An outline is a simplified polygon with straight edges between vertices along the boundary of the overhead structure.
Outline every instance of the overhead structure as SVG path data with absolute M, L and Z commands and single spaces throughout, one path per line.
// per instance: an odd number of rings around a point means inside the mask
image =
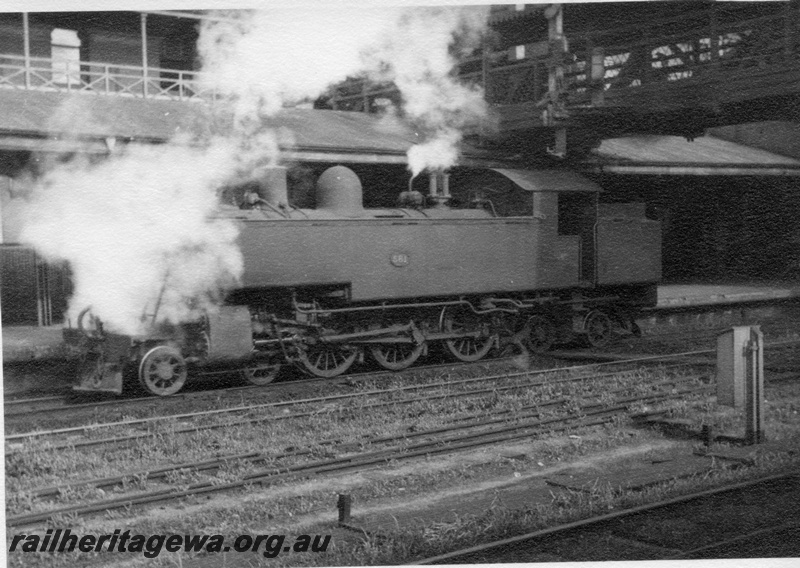
M 800 5 L 796 2 L 628 2 L 617 4 L 570 3 L 523 7 L 507 6 L 492 12 L 489 20 L 501 42 L 460 63 L 460 75 L 465 82 L 481 85 L 498 119 L 499 131 L 486 142 L 546 149 L 557 157 L 565 155 L 568 132 L 570 152 L 585 153 L 601 139 L 635 133 L 668 134 L 694 138 L 710 127 L 764 120 L 795 120 L 800 113 Z M 391 86 L 351 82 L 339 88 L 330 101 L 335 108 L 370 111 L 374 98 L 391 96 Z

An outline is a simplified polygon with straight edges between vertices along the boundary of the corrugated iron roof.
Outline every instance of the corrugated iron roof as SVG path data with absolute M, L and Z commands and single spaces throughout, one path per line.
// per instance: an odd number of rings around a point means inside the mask
M 224 134 L 233 129 L 230 117 L 211 114 L 211 107 L 201 102 L 184 102 L 117 96 L 0 90 L 0 135 L 13 142 L 13 137 L 28 136 L 34 139 L 102 140 L 111 137 L 139 141 L 165 142 L 182 133 L 214 132 Z M 328 153 L 341 157 L 350 155 L 353 161 L 405 163 L 407 149 L 424 140 L 422 135 L 395 117 L 343 111 L 307 109 L 286 109 L 264 122 L 277 131 L 282 149 L 289 151 L 297 159 L 304 153 L 324 160 Z M 462 153 L 468 160 L 498 160 L 498 155 L 462 144 Z
M 122 138 L 164 140 L 203 124 L 208 124 L 208 117 L 203 104 L 162 100 L 147 100 L 131 97 L 14 90 L 1 90 L 0 95 L 0 107 L 4 109 L 0 116 L 0 131 L 46 137 L 58 136 L 95 138 L 118 137 Z
M 360 112 L 304 109 L 286 109 L 274 117 L 267 120 L 267 125 L 287 134 L 286 145 L 306 149 L 327 149 L 361 151 L 366 150 L 380 152 L 404 154 L 412 145 L 422 142 L 423 138 L 407 125 L 391 117 L 380 118 Z

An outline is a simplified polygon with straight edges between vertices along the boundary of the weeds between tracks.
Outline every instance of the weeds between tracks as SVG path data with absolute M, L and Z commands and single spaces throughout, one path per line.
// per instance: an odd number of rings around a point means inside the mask
M 610 403 L 609 390 L 640 391 L 653 382 L 669 379 L 669 368 L 643 368 L 603 380 L 543 385 L 528 389 L 486 392 L 471 398 L 450 397 L 447 390 L 438 391 L 439 399 L 399 403 L 401 396 L 385 394 L 385 402 L 399 402 L 395 406 L 369 408 L 376 400 L 366 396 L 341 408 L 310 406 L 311 415 L 301 418 L 190 434 L 177 434 L 180 424 L 167 422 L 151 432 L 150 438 L 126 449 L 73 452 L 48 450 L 46 445 L 37 446 L 28 457 L 6 465 L 9 513 L 42 509 L 43 504 L 30 497 L 30 489 L 55 483 L 63 476 L 76 480 L 92 475 L 119 474 L 135 468 L 209 457 L 209 453 L 226 453 L 243 450 L 280 452 L 290 448 L 306 449 L 319 458 L 331 450 L 324 443 L 326 439 L 358 446 L 368 437 L 397 434 L 453 422 L 479 412 L 499 416 L 517 413 L 526 406 L 579 396 L 589 401 Z M 208 527 L 226 534 L 272 531 L 288 532 L 304 514 L 319 519 L 321 511 L 329 511 L 327 519 L 334 519 L 333 503 L 336 490 L 349 487 L 357 504 L 401 496 L 436 494 L 445 488 L 462 486 L 486 475 L 509 475 L 567 461 L 597 452 L 662 438 L 652 432 L 629 429 L 624 419 L 604 426 L 574 432 L 579 438 L 560 437 L 542 440 L 534 457 L 520 461 L 497 458 L 483 463 L 426 461 L 423 468 L 394 466 L 381 471 L 384 475 L 367 478 L 345 476 L 333 483 L 316 484 L 312 481 L 285 481 L 267 490 L 250 487 L 217 500 L 188 499 L 155 514 L 121 510 L 109 513 L 101 523 L 123 523 L 143 533 L 172 532 L 196 532 L 198 527 Z M 318 559 L 303 556 L 302 563 L 358 564 L 393 555 L 393 564 L 415 557 L 418 542 L 444 544 L 454 533 L 470 543 L 506 526 L 504 519 L 531 519 L 497 504 L 483 518 L 461 517 L 456 525 L 435 524 L 407 534 L 407 540 L 394 540 L 392 535 L 367 539 L 366 544 L 349 543 L 347 552 L 330 553 Z M 780 394 L 768 388 L 767 418 L 771 433 L 777 423 L 784 437 L 800 432 L 795 407 L 799 394 L 792 383 L 780 385 Z M 250 470 L 245 462 L 232 462 L 214 476 L 222 483 L 243 478 Z M 92 487 L 58 496 L 58 505 L 101 498 Z M 53 520 L 52 526 L 92 527 L 93 522 L 67 516 Z M 176 470 L 167 481 L 180 487 L 197 480 L 191 472 Z M 674 415 L 689 416 L 698 411 L 693 403 L 671 404 Z M 128 486 L 141 490 L 158 487 L 157 483 L 132 476 Z M 700 412 L 725 414 L 705 398 L 696 399 Z M 68 557 L 71 563 L 90 564 L 96 560 L 81 554 Z M 567 502 L 560 514 L 586 506 Z M 369 390 L 379 385 L 364 383 L 350 388 Z M 452 372 L 440 372 L 436 379 L 459 377 Z M 175 565 L 176 559 L 163 558 L 163 565 Z M 601 507 L 603 495 L 598 495 L 594 507 Z M 43 557 L 41 566 L 54 560 Z M 80 468 L 76 474 L 68 473 L 74 467 Z M 403 557 L 402 550 L 414 552 Z

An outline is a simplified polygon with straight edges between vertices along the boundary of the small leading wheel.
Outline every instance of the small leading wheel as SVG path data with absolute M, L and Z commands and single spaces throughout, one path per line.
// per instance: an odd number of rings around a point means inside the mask
M 524 328 L 525 334 L 523 340 L 526 347 L 531 351 L 535 353 L 542 353 L 548 351 L 552 346 L 555 340 L 555 327 L 549 317 L 540 314 L 536 314 L 528 318 Z
M 139 366 L 139 380 L 142 386 L 149 392 L 158 396 L 166 396 L 178 392 L 183 386 L 187 377 L 187 365 L 181 353 L 175 348 L 163 345 L 152 348 L 144 355 Z
M 613 326 L 611 320 L 607 314 L 600 310 L 592 310 L 587 315 L 584 321 L 584 331 L 586 335 L 586 339 L 591 346 L 596 347 L 604 347 L 611 341 L 613 334 Z
M 277 377 L 281 367 L 281 364 L 273 364 L 269 365 L 247 367 L 241 370 L 241 377 L 249 384 L 257 386 L 263 386 L 272 383 Z
M 375 361 L 383 368 L 388 370 L 397 371 L 404 369 L 414 364 L 424 351 L 424 344 L 410 342 L 397 343 L 377 344 L 370 347 L 370 352 Z
M 463 310 L 445 309 L 442 315 L 442 331 L 446 333 L 477 333 L 477 337 L 461 337 L 445 340 L 446 347 L 453 357 L 464 362 L 475 362 L 486 356 L 491 349 L 495 342 L 495 337 L 488 332 L 489 325 L 476 314 L 469 313 Z
M 354 347 L 319 342 L 311 344 L 300 350 L 300 360 L 306 370 L 315 376 L 326 378 L 331 378 L 346 372 L 356 359 L 358 355 L 358 350 Z

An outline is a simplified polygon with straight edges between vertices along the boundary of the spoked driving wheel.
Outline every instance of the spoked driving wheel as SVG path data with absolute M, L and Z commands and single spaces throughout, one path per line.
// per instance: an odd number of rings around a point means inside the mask
M 271 364 L 269 365 L 265 365 L 249 367 L 242 369 L 241 374 L 242 377 L 249 385 L 262 386 L 272 383 L 277 377 L 281 367 L 281 364 Z
M 610 342 L 613 336 L 613 326 L 610 317 L 604 312 L 600 310 L 592 310 L 587 315 L 584 321 L 584 330 L 587 342 L 594 347 L 604 347 Z
M 139 368 L 139 380 L 142 386 L 150 393 L 159 396 L 166 396 L 178 392 L 183 386 L 187 377 L 187 368 L 185 360 L 178 350 L 169 346 L 157 346 L 147 352 L 142 359 Z
M 397 343 L 391 343 L 374 345 L 370 347 L 370 352 L 375 361 L 383 368 L 394 371 L 402 370 L 414 364 L 424 351 L 424 345 L 410 342 L 399 342 Z
M 306 370 L 315 376 L 329 378 L 337 376 L 347 371 L 356 359 L 358 355 L 358 349 L 345 345 L 318 342 L 306 346 L 300 350 L 300 360 Z
M 527 348 L 534 353 L 542 353 L 548 351 L 553 345 L 555 338 L 555 327 L 550 318 L 544 315 L 537 314 L 528 318 L 524 327 L 525 332 L 523 341 Z
M 490 334 L 488 322 L 484 321 L 479 315 L 462 310 L 449 308 L 445 308 L 442 317 L 442 331 L 446 333 L 469 333 L 469 336 L 445 340 L 446 349 L 458 360 L 466 362 L 475 362 L 486 356 L 491 349 L 495 342 L 495 337 Z

